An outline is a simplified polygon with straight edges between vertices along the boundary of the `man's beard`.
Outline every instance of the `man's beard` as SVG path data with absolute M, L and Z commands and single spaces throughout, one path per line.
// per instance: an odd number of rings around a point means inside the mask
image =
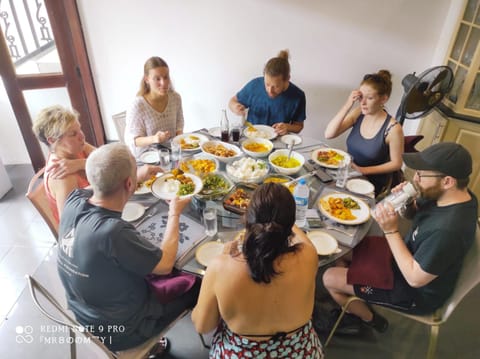
M 441 189 L 441 184 L 438 182 L 435 186 L 431 187 L 425 189 L 419 186 L 418 185 L 419 192 L 420 190 L 420 195 L 423 199 L 432 200 L 437 200 L 442 196 L 444 192 L 442 188 Z

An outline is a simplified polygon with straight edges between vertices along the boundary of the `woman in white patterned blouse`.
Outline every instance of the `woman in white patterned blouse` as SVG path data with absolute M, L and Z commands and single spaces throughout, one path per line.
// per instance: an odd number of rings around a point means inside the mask
M 144 66 L 144 75 L 142 78 L 137 96 L 130 107 L 127 111 L 126 119 L 125 140 L 134 155 L 138 157 L 150 144 L 162 143 L 175 136 L 182 133 L 184 124 L 182 105 L 180 95 L 172 89 L 169 73 L 169 69 L 167 63 L 159 57 L 151 57 L 146 62 Z

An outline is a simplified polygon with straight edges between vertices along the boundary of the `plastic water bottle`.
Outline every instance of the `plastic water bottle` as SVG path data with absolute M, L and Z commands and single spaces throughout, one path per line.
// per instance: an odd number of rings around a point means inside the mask
M 380 202 L 385 206 L 385 203 L 389 203 L 393 206 L 394 210 L 398 213 L 404 205 L 405 205 L 413 198 L 417 196 L 417 191 L 413 185 L 413 184 L 409 182 L 402 189 L 402 191 L 395 193 L 391 193 Z M 375 208 L 373 214 L 375 217 Z
M 293 195 L 296 203 L 296 220 L 295 224 L 299 227 L 305 227 L 306 223 L 306 213 L 308 208 L 309 194 L 309 188 L 306 183 L 306 179 L 300 179 L 300 180 L 296 187 L 295 187 Z

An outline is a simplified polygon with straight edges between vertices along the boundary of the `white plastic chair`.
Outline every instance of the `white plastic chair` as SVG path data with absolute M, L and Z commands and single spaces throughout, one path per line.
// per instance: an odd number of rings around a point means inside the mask
M 47 289 L 40 284 L 37 280 L 26 274 L 28 285 L 33 302 L 40 312 L 48 318 L 58 324 L 67 327 L 69 330 L 70 358 L 74 359 L 77 357 L 76 352 L 75 338 L 78 333 L 86 337 L 100 348 L 105 354 L 107 358 L 126 359 L 136 359 L 145 358 L 149 351 L 162 336 L 181 319 L 188 314 L 189 310 L 184 310 L 180 315 L 158 334 L 139 346 L 124 351 L 114 352 L 110 350 L 96 337 L 89 332 L 70 315 Z M 40 302 L 37 294 L 41 294 L 58 312 L 55 314 L 45 308 Z M 204 339 L 201 336 L 202 344 Z
M 429 345 L 427 353 L 427 359 L 431 359 L 435 358 L 435 353 L 437 344 L 440 325 L 445 324 L 453 312 L 467 294 L 480 283 L 480 229 L 478 225 L 477 226 L 475 241 L 466 256 L 457 282 L 453 293 L 443 306 L 432 314 L 428 315 L 415 315 L 409 314 L 386 307 L 381 306 L 390 312 L 398 314 L 402 316 L 425 324 L 430 326 L 430 336 Z M 345 304 L 335 324 L 330 332 L 324 345 L 327 347 L 337 328 L 349 306 L 353 302 L 357 300 L 363 301 L 362 299 L 352 295 Z

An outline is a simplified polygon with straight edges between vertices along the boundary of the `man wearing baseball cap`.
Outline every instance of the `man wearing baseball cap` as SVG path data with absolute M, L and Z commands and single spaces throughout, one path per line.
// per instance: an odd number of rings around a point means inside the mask
M 327 289 L 339 305 L 344 305 L 350 296 L 355 295 L 366 301 L 391 307 L 416 314 L 425 314 L 433 312 L 444 304 L 453 291 L 461 269 L 464 258 L 474 241 L 477 224 L 478 206 L 476 196 L 467 188 L 472 168 L 472 158 L 468 151 L 457 143 L 444 142 L 433 145 L 421 152 L 402 154 L 405 164 L 416 171 L 413 180 L 418 193 L 417 198 L 409 204 L 403 214 L 412 221 L 412 226 L 404 238 L 399 231 L 399 219 L 397 214 L 389 203 L 376 205 L 375 218 L 383 232 L 392 255 L 393 287 L 389 289 L 379 289 L 365 283 L 361 285 L 347 283 L 347 273 L 349 268 L 333 267 L 328 269 L 323 276 L 323 281 Z M 358 322 L 367 324 L 381 332 L 385 331 L 389 325 L 386 319 L 373 311 L 364 302 L 356 301 L 349 306 L 349 312 L 363 320 Z M 392 191 L 399 191 L 406 183 L 402 183 Z

